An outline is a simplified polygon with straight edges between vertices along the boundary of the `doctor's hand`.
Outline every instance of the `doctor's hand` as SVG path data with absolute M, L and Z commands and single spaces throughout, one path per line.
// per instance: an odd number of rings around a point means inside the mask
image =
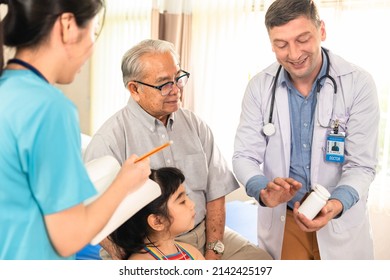
M 293 198 L 298 190 L 302 187 L 301 183 L 291 178 L 283 178 L 277 177 L 272 181 L 267 184 L 266 188 L 260 191 L 260 200 L 268 207 L 274 207 L 282 203 L 287 202 Z
M 308 232 L 312 232 L 317 231 L 323 227 L 331 220 L 342 212 L 343 208 L 342 204 L 339 200 L 335 199 L 330 199 L 326 204 L 321 210 L 316 217 L 312 220 L 308 219 L 307 217 L 297 211 L 301 203 L 297 202 L 294 205 L 293 213 L 295 221 L 302 231 Z

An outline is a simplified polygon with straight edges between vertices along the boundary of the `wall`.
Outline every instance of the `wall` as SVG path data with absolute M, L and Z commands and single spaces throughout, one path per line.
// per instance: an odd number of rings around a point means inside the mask
M 77 108 L 79 113 L 80 123 L 81 132 L 85 134 L 90 135 L 91 116 L 91 84 L 90 73 L 91 65 L 90 61 L 86 61 L 88 62 L 83 66 L 81 70 L 76 76 L 75 80 L 71 84 L 67 85 L 55 85 L 63 91 L 65 95 L 73 101 Z

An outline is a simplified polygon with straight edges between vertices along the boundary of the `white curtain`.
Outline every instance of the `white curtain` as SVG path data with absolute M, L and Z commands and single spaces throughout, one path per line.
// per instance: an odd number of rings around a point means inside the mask
M 153 0 L 152 22 L 152 39 L 159 39 L 168 41 L 174 44 L 177 52 L 180 57 L 180 63 L 181 69 L 188 71 L 191 67 L 192 56 L 191 58 L 192 15 L 192 0 Z M 192 109 L 193 100 L 194 100 L 192 79 L 191 79 L 182 92 L 181 99 L 183 106 Z
M 273 57 L 263 22 L 264 12 L 264 1 L 242 0 L 211 0 L 207 1 L 193 1 L 193 21 L 192 48 L 193 63 L 192 76 L 194 87 L 194 111 L 200 115 L 211 127 L 218 144 L 230 166 L 233 147 L 234 137 L 239 118 L 242 97 L 249 78 L 273 61 Z
M 122 56 L 127 50 L 140 41 L 151 37 L 151 20 L 152 0 L 132 0 L 128 1 L 118 0 L 106 0 L 107 5 L 106 16 L 102 32 L 99 37 L 95 45 L 95 50 L 91 62 L 91 85 L 91 134 L 95 133 L 98 128 L 112 115 L 121 108 L 126 105 L 127 101 L 130 96 L 122 81 L 121 62 Z

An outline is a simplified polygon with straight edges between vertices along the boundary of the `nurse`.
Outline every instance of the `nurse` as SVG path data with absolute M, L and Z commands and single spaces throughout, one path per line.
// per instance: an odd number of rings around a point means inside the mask
M 136 155 L 132 155 L 125 163 L 114 182 L 104 194 L 86 207 L 82 202 L 96 193 L 84 166 L 81 156 L 81 140 L 76 107 L 53 84 L 69 84 L 91 54 L 96 35 L 99 31 L 98 13 L 104 9 L 104 0 L 13 0 L 9 1 L 1 0 L 0 4 L 8 4 L 8 12 L 2 24 L 0 37 L 7 46 L 16 48 L 15 57 L 8 62 L 3 71 L 3 60 L 0 66 L 0 237 L 0 259 L 73 259 L 75 253 L 87 244 L 105 225 L 125 195 L 142 185 L 147 179 L 150 171 L 148 158 L 135 164 Z
M 373 79 L 366 71 L 321 47 L 321 42 L 327 38 L 324 22 L 320 18 L 314 1 L 290 0 L 276 0 L 270 6 L 265 17 L 265 23 L 277 61 L 259 73 L 249 82 L 242 103 L 240 122 L 236 132 L 233 160 L 233 170 L 239 181 L 246 187 L 247 193 L 259 202 L 258 221 L 258 236 L 259 246 L 269 252 L 276 259 L 373 259 L 373 249 L 367 205 L 369 187 L 374 178 L 377 163 L 379 110 L 376 88 Z M 331 197 L 315 218 L 310 220 L 298 211 L 299 203 L 315 184 L 323 185 L 331 193 Z M 340 150 L 336 153 L 331 149 L 335 142 Z

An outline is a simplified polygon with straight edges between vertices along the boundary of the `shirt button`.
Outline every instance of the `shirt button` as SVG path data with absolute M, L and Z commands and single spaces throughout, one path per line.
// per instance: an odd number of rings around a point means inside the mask
M 308 165 L 305 167 L 308 169 L 310 169 L 310 166 Z
M 281 222 L 284 222 L 285 220 L 285 216 L 281 216 L 280 218 Z
M 306 123 L 304 123 L 304 127 L 307 127 L 309 125 Z
M 165 138 L 165 135 L 163 133 L 162 138 Z
M 307 146 L 307 144 L 303 144 L 303 147 L 306 148 Z
M 171 163 L 170 159 L 167 159 L 168 160 L 166 161 L 169 165 Z

